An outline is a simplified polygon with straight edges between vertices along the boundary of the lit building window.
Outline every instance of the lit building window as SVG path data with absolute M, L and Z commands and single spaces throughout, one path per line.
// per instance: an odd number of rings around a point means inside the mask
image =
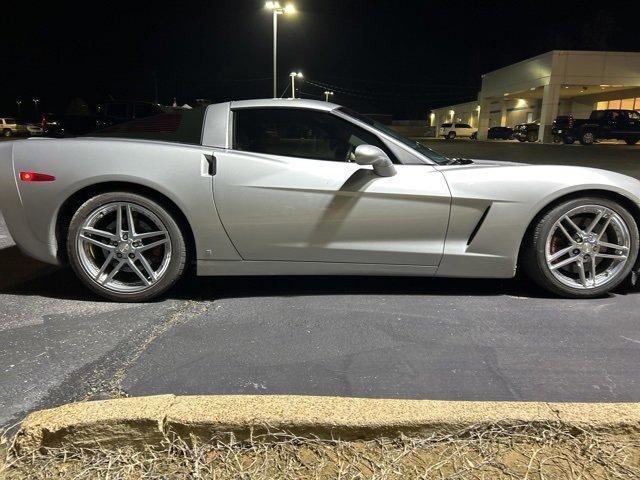
M 629 98 L 631 99 L 623 99 L 621 102 L 621 109 L 626 110 L 633 110 L 634 108 L 634 103 L 635 99 L 633 98 Z
M 633 110 L 640 110 L 640 97 L 636 98 L 632 98 L 619 100 L 603 101 L 597 102 L 596 110 L 600 110 L 612 109 Z

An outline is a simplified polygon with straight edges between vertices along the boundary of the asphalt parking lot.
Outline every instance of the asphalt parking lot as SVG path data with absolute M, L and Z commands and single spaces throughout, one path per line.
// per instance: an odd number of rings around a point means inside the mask
M 135 306 L 105 302 L 86 291 L 67 268 L 53 268 L 21 256 L 0 219 L 0 425 L 10 425 L 33 409 L 81 399 L 165 393 L 188 394 L 213 393 L 273 393 L 445 399 L 573 401 L 640 401 L 640 292 L 622 291 L 603 299 L 576 301 L 553 298 L 525 281 L 489 281 L 401 278 L 306 277 L 302 278 L 189 278 L 162 301 Z M 640 177 L 640 146 L 598 145 L 593 147 L 528 145 L 514 143 L 428 140 L 428 144 L 451 155 L 530 162 L 583 164 L 608 168 Z

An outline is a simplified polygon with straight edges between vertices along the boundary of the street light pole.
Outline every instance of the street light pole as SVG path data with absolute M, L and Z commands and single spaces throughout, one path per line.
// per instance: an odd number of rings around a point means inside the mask
M 325 101 L 328 102 L 329 100 L 329 96 L 333 96 L 334 94 L 334 92 L 332 91 L 325 91 L 324 93 L 325 97 Z
M 294 99 L 296 98 L 295 93 L 295 78 L 303 78 L 303 74 L 300 72 L 291 72 L 290 75 L 291 81 L 292 97 L 290 97 Z
M 273 9 L 273 98 L 277 98 L 277 38 L 278 14 L 276 9 Z
M 22 101 L 19 99 L 17 99 L 16 102 L 18 109 L 18 116 L 22 115 L 21 114 L 21 105 Z
M 290 3 L 283 8 L 278 1 L 267 1 L 265 5 L 266 8 L 272 10 L 273 20 L 273 97 L 277 99 L 277 43 L 278 15 L 289 14 L 297 13 L 294 5 Z
M 33 101 L 36 111 L 38 111 L 38 105 L 40 101 L 40 99 L 39 99 L 35 97 L 34 96 Z

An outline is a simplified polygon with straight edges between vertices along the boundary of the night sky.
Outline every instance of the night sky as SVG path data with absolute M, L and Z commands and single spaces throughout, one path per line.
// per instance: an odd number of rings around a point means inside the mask
M 299 12 L 293 17 L 279 17 L 279 90 L 286 88 L 289 71 L 302 70 L 309 81 L 301 85 L 303 97 L 320 98 L 326 84 L 337 93 L 333 101 L 370 113 L 387 113 L 399 118 L 426 118 L 429 108 L 475 99 L 480 86 L 480 74 L 553 49 L 640 51 L 640 2 L 581 2 L 573 0 L 552 2 L 442 1 L 421 1 L 293 0 Z M 71 98 L 80 98 L 91 106 L 110 99 L 154 101 L 156 84 L 160 103 L 168 104 L 176 97 L 180 105 L 201 97 L 214 101 L 271 96 L 272 54 L 271 16 L 261 0 L 182 2 L 95 1 L 75 2 L 19 2 L 3 2 L 0 17 L 1 52 L 0 115 L 16 114 L 16 98 L 23 100 L 23 113 L 27 114 L 34 95 L 41 99 L 43 110 L 65 113 Z

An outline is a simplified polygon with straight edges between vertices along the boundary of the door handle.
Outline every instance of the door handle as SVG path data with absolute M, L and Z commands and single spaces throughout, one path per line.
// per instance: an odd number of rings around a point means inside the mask
M 217 171 L 217 160 L 214 154 L 204 154 L 204 156 L 208 164 L 208 174 L 212 176 L 216 175 Z

